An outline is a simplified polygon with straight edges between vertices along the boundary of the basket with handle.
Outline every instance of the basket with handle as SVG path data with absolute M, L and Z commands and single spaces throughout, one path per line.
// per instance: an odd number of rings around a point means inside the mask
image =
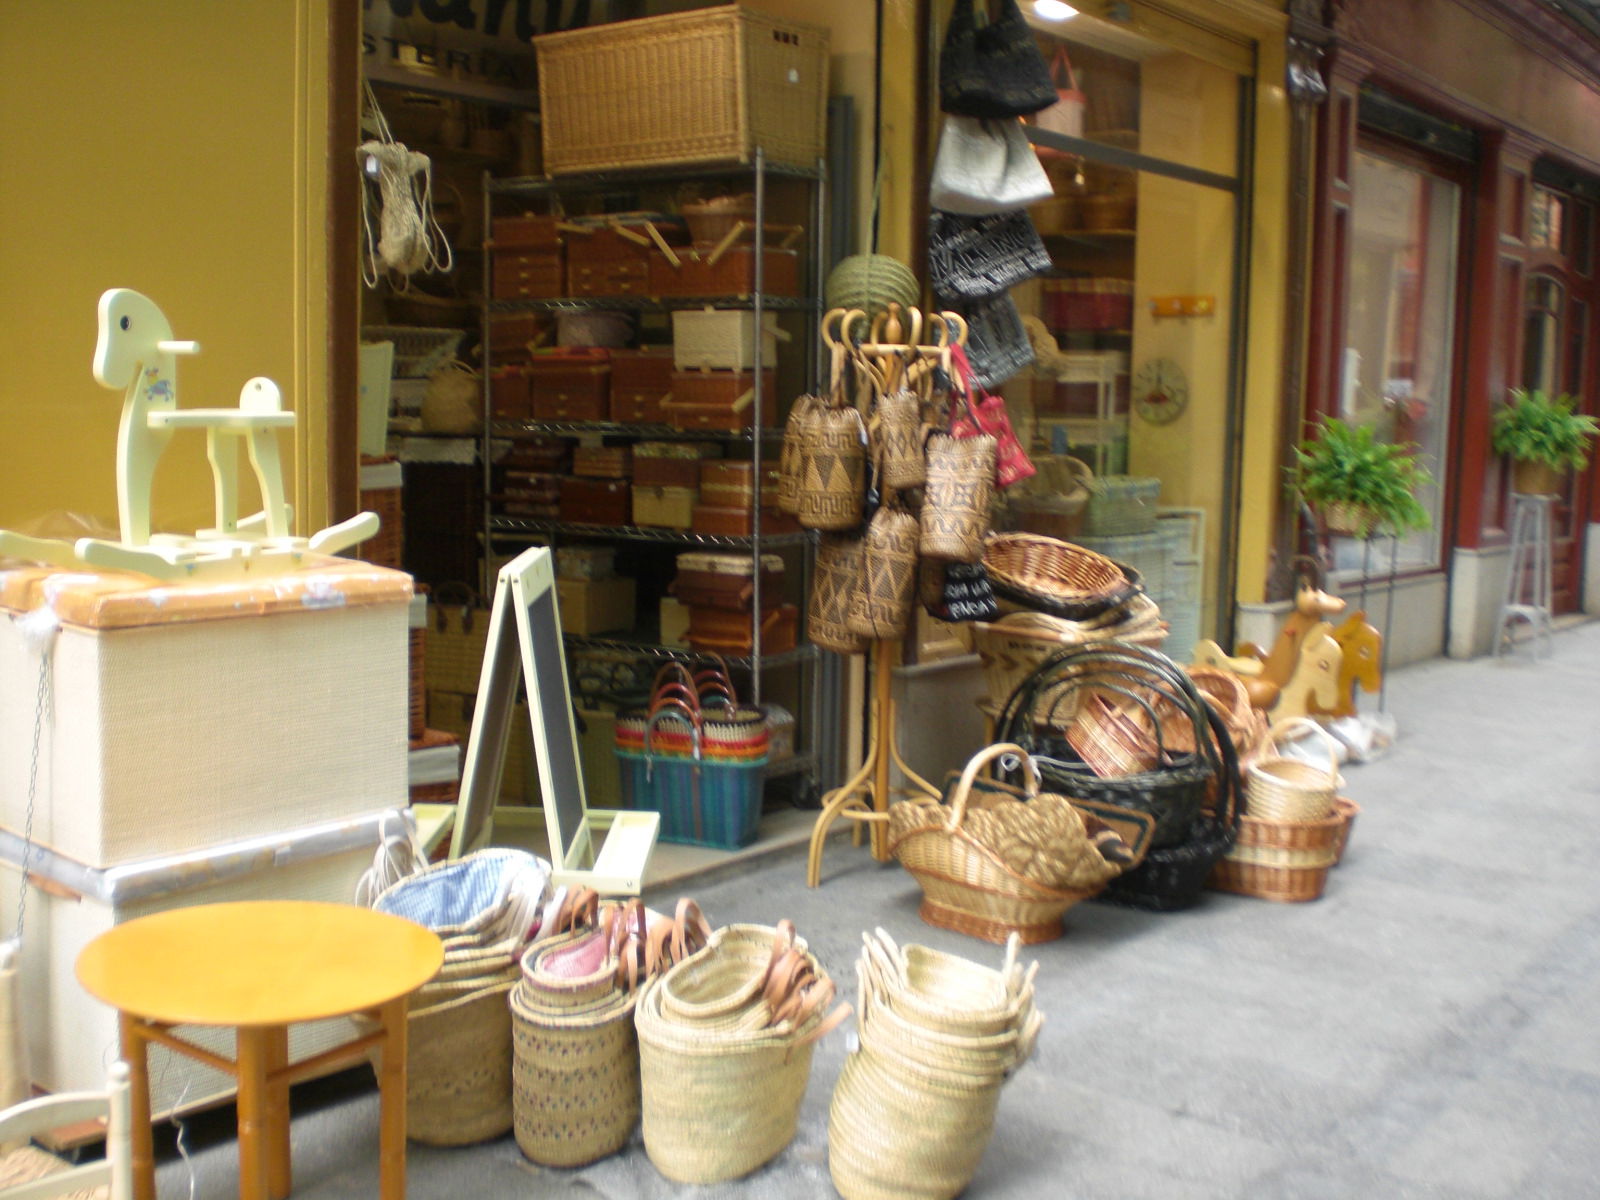
M 1032 759 L 1021 745 L 1000 742 L 981 751 L 970 760 L 945 804 L 900 800 L 889 807 L 889 850 L 921 884 L 925 898 L 918 914 L 930 924 L 1001 943 L 1014 932 L 1027 944 L 1061 936 L 1061 917 L 1072 904 L 1096 893 L 1122 870 L 1091 838 L 1081 814 L 1062 796 L 1041 795 Z M 1027 803 L 1001 802 L 982 808 L 968 804 L 979 770 L 1004 755 L 1017 755 L 1028 780 Z
M 1322 726 L 1307 718 L 1292 718 L 1274 725 L 1268 732 L 1269 745 L 1275 748 L 1287 734 L 1309 730 L 1322 740 L 1330 762 L 1326 770 L 1297 758 L 1270 753 L 1258 759 L 1247 769 L 1245 791 L 1245 811 L 1248 816 L 1291 822 L 1317 821 L 1326 818 L 1333 812 L 1337 795 L 1344 782 L 1338 771 L 1338 743 Z

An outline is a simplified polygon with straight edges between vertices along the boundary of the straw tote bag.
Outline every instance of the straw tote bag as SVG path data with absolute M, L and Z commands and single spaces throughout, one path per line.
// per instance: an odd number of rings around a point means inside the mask
M 1085 93 L 1078 88 L 1076 77 L 1065 46 L 1059 45 L 1052 59 L 1050 70 L 1056 86 L 1056 102 L 1036 114 L 1035 123 L 1039 129 L 1075 138 L 1082 138 L 1086 103 Z M 1066 158 L 1066 152 L 1045 147 L 1037 147 L 1040 158 Z

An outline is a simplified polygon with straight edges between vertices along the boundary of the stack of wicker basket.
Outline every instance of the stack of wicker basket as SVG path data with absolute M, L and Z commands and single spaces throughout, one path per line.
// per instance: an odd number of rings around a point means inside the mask
M 1209 885 L 1219 890 L 1285 902 L 1311 901 L 1323 895 L 1330 868 L 1338 863 L 1359 807 L 1338 794 L 1344 783 L 1339 773 L 1337 742 L 1320 725 L 1306 718 L 1297 718 L 1274 725 L 1264 741 L 1264 754 L 1244 770 L 1244 810 L 1237 842 L 1213 871 Z M 1282 739 L 1307 730 L 1321 741 L 1329 757 L 1326 768 L 1277 751 Z
M 634 1012 L 640 1050 L 644 1146 L 650 1159 L 663 1176 L 680 1182 L 713 1183 L 744 1177 L 777 1155 L 792 1141 L 809 1075 L 813 1044 L 848 1015 L 848 1005 L 833 1009 L 834 985 L 786 921 L 776 929 L 757 925 L 732 925 L 716 931 L 705 948 L 678 963 L 646 988 Z
M 859 1049 L 847 1057 L 832 1096 L 829 1124 L 829 1167 L 833 1183 L 845 1200 L 948 1200 L 962 1192 L 972 1179 L 993 1130 L 1000 1089 L 1006 1078 L 1029 1056 L 1044 1018 L 1032 1005 L 1035 964 L 1025 972 L 1017 960 L 1018 938 L 1009 939 L 1004 966 L 998 971 L 921 946 L 898 947 L 885 931 L 864 935 L 865 947 L 857 968 L 860 986 Z
M 514 1039 L 513 1098 L 515 1139 L 526 1158 L 543 1165 L 562 1167 L 582 1166 L 620 1150 L 627 1142 L 641 1114 L 639 1060 L 633 1017 L 640 985 L 657 971 L 705 942 L 710 930 L 693 901 L 681 900 L 674 918 L 648 913 L 637 899 L 602 910 L 596 923 L 530 946 L 521 962 L 521 978 L 509 996 Z
M 523 850 L 489 849 L 423 870 L 391 885 L 374 898 L 373 908 L 418 922 L 441 936 L 446 950 L 439 974 L 413 997 L 408 1017 L 407 1134 L 413 1140 L 436 1145 L 465 1145 L 501 1136 L 512 1127 L 511 1078 L 511 1025 L 506 996 L 519 977 L 518 960 L 527 941 L 539 927 L 549 888 L 549 865 Z

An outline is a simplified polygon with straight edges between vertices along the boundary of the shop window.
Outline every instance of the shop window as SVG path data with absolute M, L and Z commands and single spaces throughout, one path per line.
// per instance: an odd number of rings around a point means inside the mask
M 1555 278 L 1543 274 L 1533 276 L 1528 280 L 1524 313 L 1522 386 L 1529 389 L 1538 389 L 1552 394 L 1563 390 L 1562 353 L 1562 333 L 1565 290 Z
M 1565 219 L 1568 205 L 1566 198 L 1546 188 L 1535 186 L 1530 210 L 1529 237 L 1530 246 L 1537 249 L 1546 249 L 1559 253 L 1565 253 L 1567 223 Z
M 1454 386 L 1454 321 L 1461 190 L 1453 183 L 1412 166 L 1361 150 L 1354 165 L 1349 280 L 1338 416 L 1373 429 L 1382 441 L 1413 446 L 1436 481 L 1418 497 L 1432 518 L 1432 528 L 1403 538 L 1393 550 L 1400 569 L 1436 568 L 1440 561 L 1443 482 Z M 1335 565 L 1342 570 L 1375 570 L 1381 565 L 1367 561 L 1367 547 L 1355 539 L 1335 538 Z

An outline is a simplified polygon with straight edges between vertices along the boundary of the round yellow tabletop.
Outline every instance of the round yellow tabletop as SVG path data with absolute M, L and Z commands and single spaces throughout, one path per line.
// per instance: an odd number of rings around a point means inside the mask
M 77 979 L 93 996 L 125 1012 L 164 1023 L 228 1026 L 281 1025 L 343 1015 L 375 1007 L 419 988 L 436 974 L 443 961 L 443 947 L 436 934 L 409 920 L 351 905 L 300 901 L 255 901 L 193 906 L 141 917 L 99 935 L 78 955 Z

